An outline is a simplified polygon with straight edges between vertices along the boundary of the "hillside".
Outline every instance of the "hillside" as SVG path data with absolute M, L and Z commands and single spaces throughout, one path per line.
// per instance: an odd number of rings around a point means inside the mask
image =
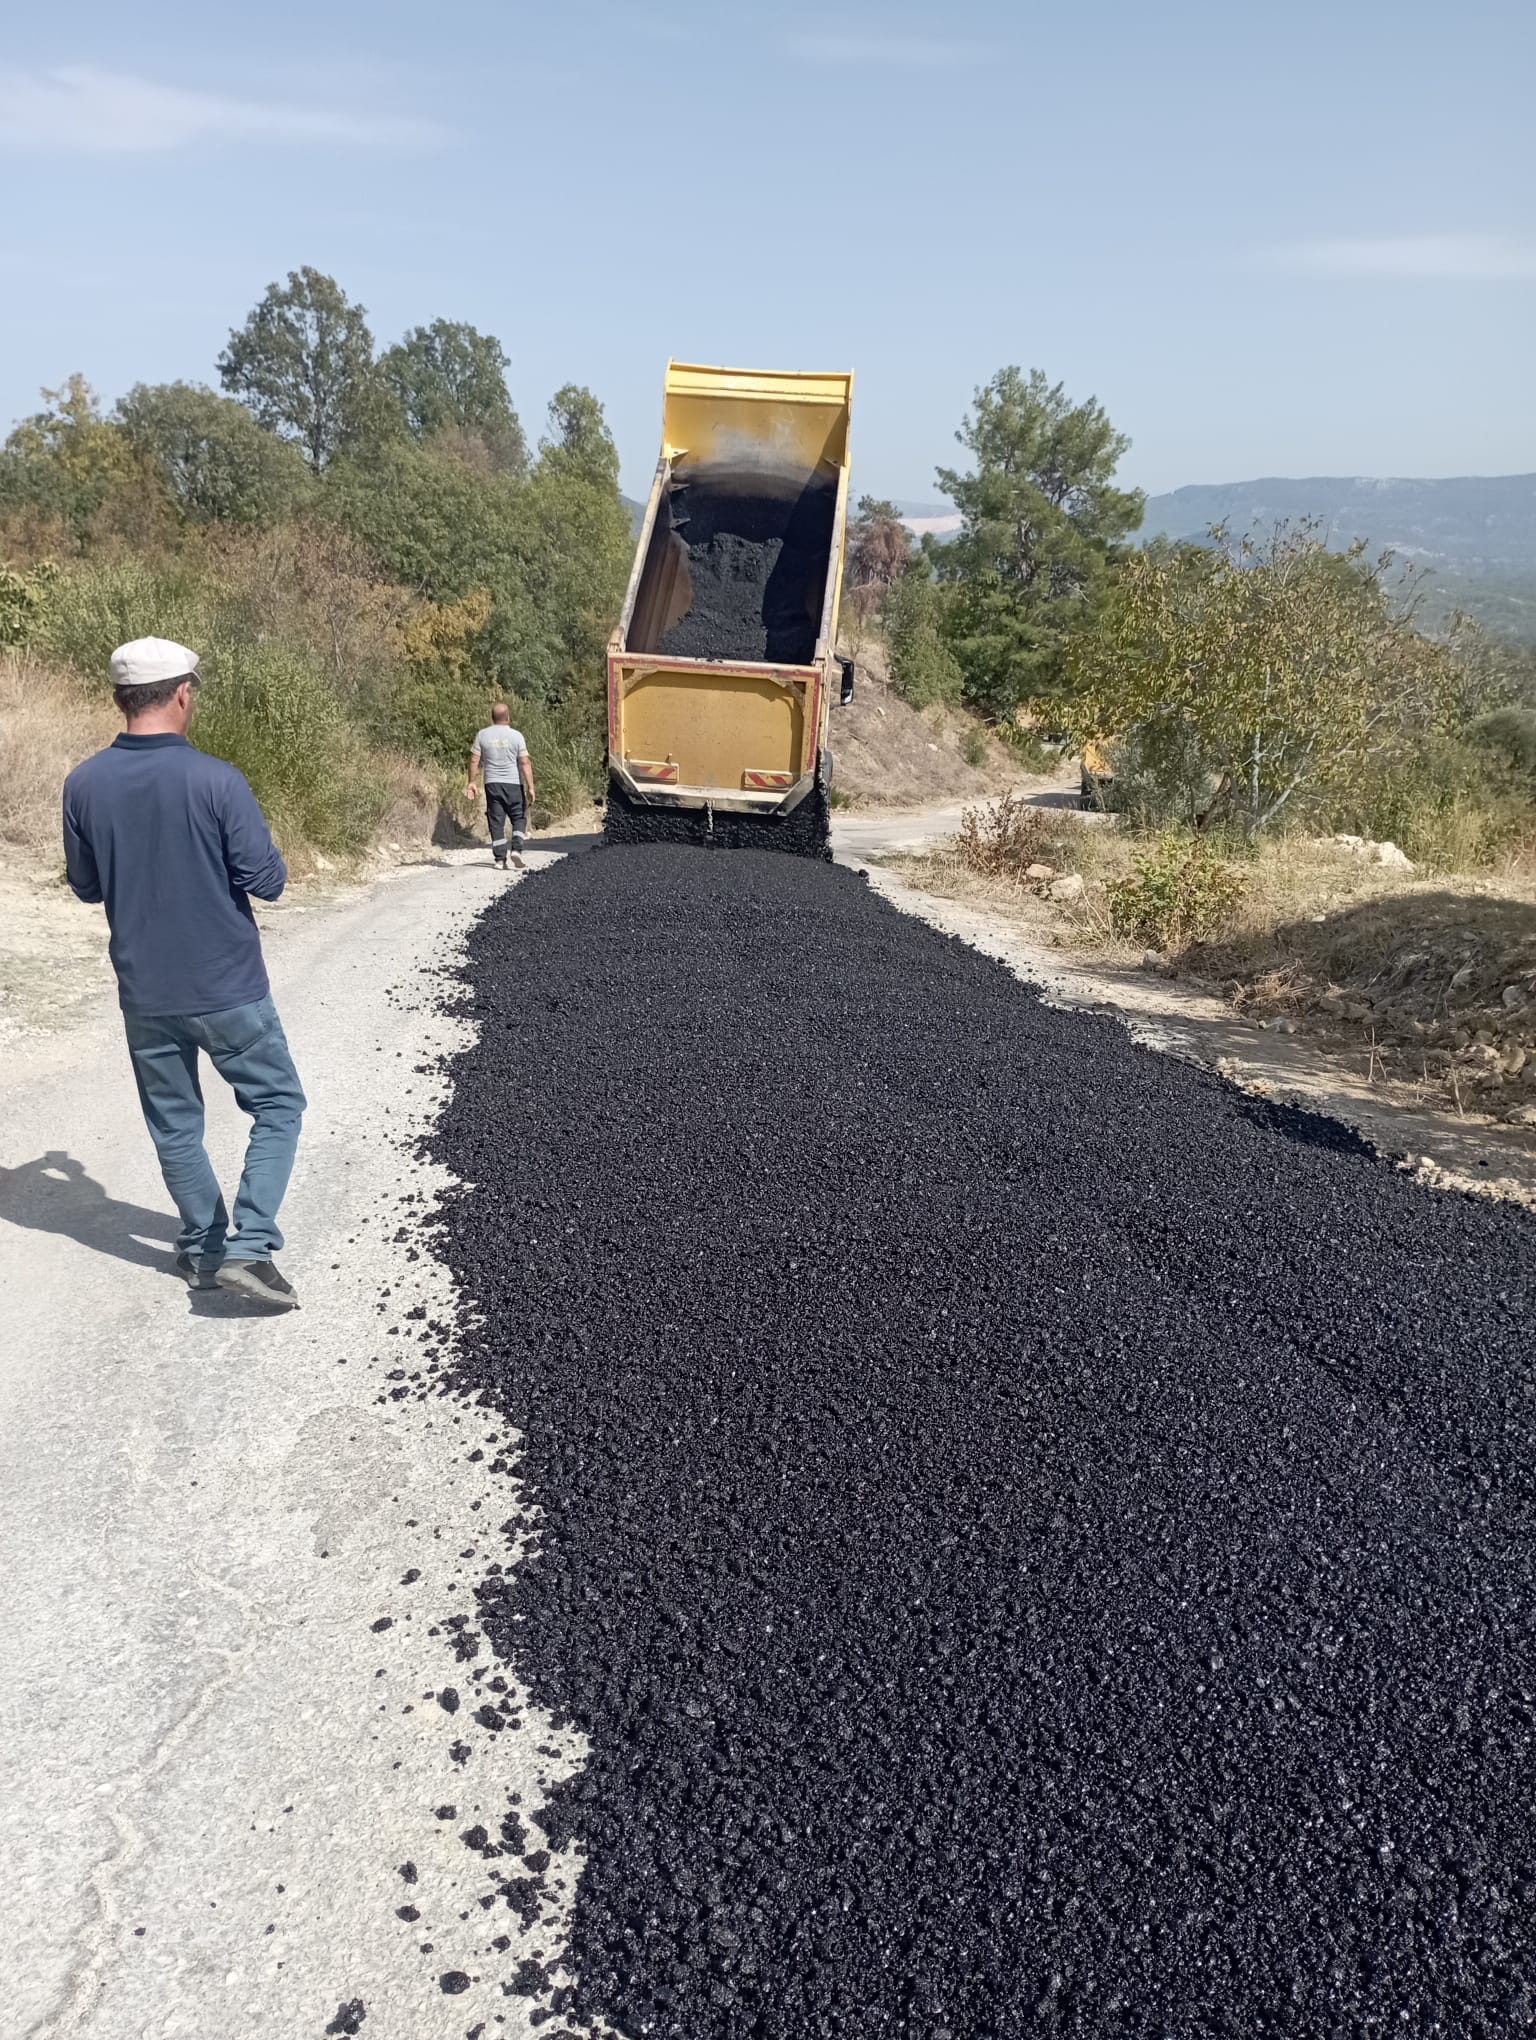
M 853 702 L 833 710 L 828 738 L 835 762 L 834 787 L 844 799 L 857 805 L 911 807 L 964 800 L 984 800 L 1018 783 L 1020 762 L 964 709 L 933 707 L 919 712 L 891 689 L 884 647 L 873 634 L 845 639 L 839 648 L 855 658 L 858 678 Z

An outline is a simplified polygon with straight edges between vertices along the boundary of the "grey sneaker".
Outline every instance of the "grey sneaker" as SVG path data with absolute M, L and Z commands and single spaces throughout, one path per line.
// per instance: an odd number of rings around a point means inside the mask
M 189 1254 L 182 1252 L 177 1254 L 175 1262 L 176 1270 L 193 1290 L 211 1290 L 218 1287 L 215 1274 L 201 1269 Z
M 290 1310 L 298 1307 L 299 1301 L 294 1290 L 271 1261 L 227 1260 L 219 1266 L 214 1278 L 216 1285 L 247 1299 L 257 1301 L 277 1310 Z
M 511 853 L 509 861 L 511 868 L 521 871 L 526 869 L 525 861 L 520 851 L 515 850 Z

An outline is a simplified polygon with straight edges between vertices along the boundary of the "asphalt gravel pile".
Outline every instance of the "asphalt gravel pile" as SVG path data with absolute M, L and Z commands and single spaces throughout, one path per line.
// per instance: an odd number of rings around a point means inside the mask
M 791 495 L 752 495 L 697 479 L 674 490 L 674 514 L 689 551 L 690 608 L 660 639 L 659 651 L 675 657 L 804 665 L 813 660 L 830 553 L 835 495 L 818 483 Z
M 667 655 L 703 659 L 802 662 L 812 657 L 815 630 L 802 615 L 776 613 L 774 575 L 783 553 L 783 540 L 774 538 L 756 543 L 732 533 L 720 532 L 704 543 L 690 546 L 691 605 L 688 613 L 661 638 L 660 651 Z
M 494 904 L 471 938 L 468 978 L 479 1043 L 458 1058 L 435 1152 L 474 1187 L 446 1207 L 440 1240 L 470 1303 L 457 1338 L 457 1385 L 519 1426 L 539 1535 L 530 1561 L 482 1583 L 485 1630 L 544 1704 L 588 1734 L 592 1760 L 537 1816 L 551 1840 L 583 1845 L 569 1983 L 546 2010 L 639 2036 L 877 2036 L 1502 2036 L 1536 2029 L 1535 1663 L 1536 1227 L 1519 1211 L 1419 1187 L 1335 1124 L 1245 1097 L 1210 1075 L 1137 1048 L 1112 1021 L 1046 1008 L 997 964 L 897 913 L 844 869 L 749 852 L 728 856 L 661 846 L 576 856 Z

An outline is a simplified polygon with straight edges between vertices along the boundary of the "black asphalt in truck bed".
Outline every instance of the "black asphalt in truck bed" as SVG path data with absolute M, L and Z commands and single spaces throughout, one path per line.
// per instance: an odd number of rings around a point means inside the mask
M 1532 1652 L 1536 1225 L 1515 1210 L 1419 1187 L 1335 1124 L 1247 1098 L 1210 1075 L 1135 1047 L 1111 1020 L 1049 1010 L 996 963 L 896 912 L 847 871 L 773 855 L 649 847 L 576 856 L 493 905 L 470 939 L 475 1046 L 459 1057 L 435 1152 L 476 1189 L 450 1204 L 442 1244 L 473 1307 L 459 1338 L 458 1382 L 518 1425 L 543 1538 L 533 1561 L 483 1585 L 484 1626 L 542 1702 L 590 1736 L 591 1761 L 539 1818 L 586 1850 L 561 2024 L 602 2017 L 626 2035 L 1018 2040 L 1018 2036 L 1512 2035 L 1536 2025 L 1536 1672 Z
M 659 640 L 663 655 L 721 661 L 765 662 L 804 666 L 814 658 L 833 536 L 836 493 L 823 476 L 755 494 L 744 491 L 739 477 L 721 479 L 697 472 L 674 486 L 672 502 L 678 530 L 689 550 L 690 608 Z
M 691 606 L 683 618 L 661 637 L 659 649 L 664 655 L 722 661 L 806 663 L 814 653 L 815 623 L 784 605 L 779 570 L 785 547 L 778 537 L 756 543 L 724 531 L 690 549 Z

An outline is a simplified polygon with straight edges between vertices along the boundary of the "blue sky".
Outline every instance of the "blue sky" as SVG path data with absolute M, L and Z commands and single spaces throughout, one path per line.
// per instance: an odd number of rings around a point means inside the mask
M 437 315 L 467 319 L 502 338 L 523 422 L 536 432 L 549 393 L 564 380 L 589 382 L 607 405 L 632 493 L 649 481 L 665 358 L 856 369 L 856 486 L 876 493 L 928 499 L 974 387 L 1010 361 L 1099 397 L 1134 442 L 1123 473 L 1150 490 L 1271 473 L 1446 474 L 1536 470 L 1536 149 L 1529 109 L 1536 72 L 1536 9 L 1526 0 L 1404 0 L 1387 12 L 1346 0 L 1296 0 L 1287 8 L 1207 0 L 842 5 L 571 1 L 543 7 L 478 0 L 274 0 L 259 9 L 153 0 L 131 9 L 88 0 L 12 20 L 0 58 L 0 422 L 34 408 L 36 388 L 80 368 L 109 399 L 137 380 L 215 379 L 216 353 L 269 281 L 308 261 L 364 302 L 380 344 Z

